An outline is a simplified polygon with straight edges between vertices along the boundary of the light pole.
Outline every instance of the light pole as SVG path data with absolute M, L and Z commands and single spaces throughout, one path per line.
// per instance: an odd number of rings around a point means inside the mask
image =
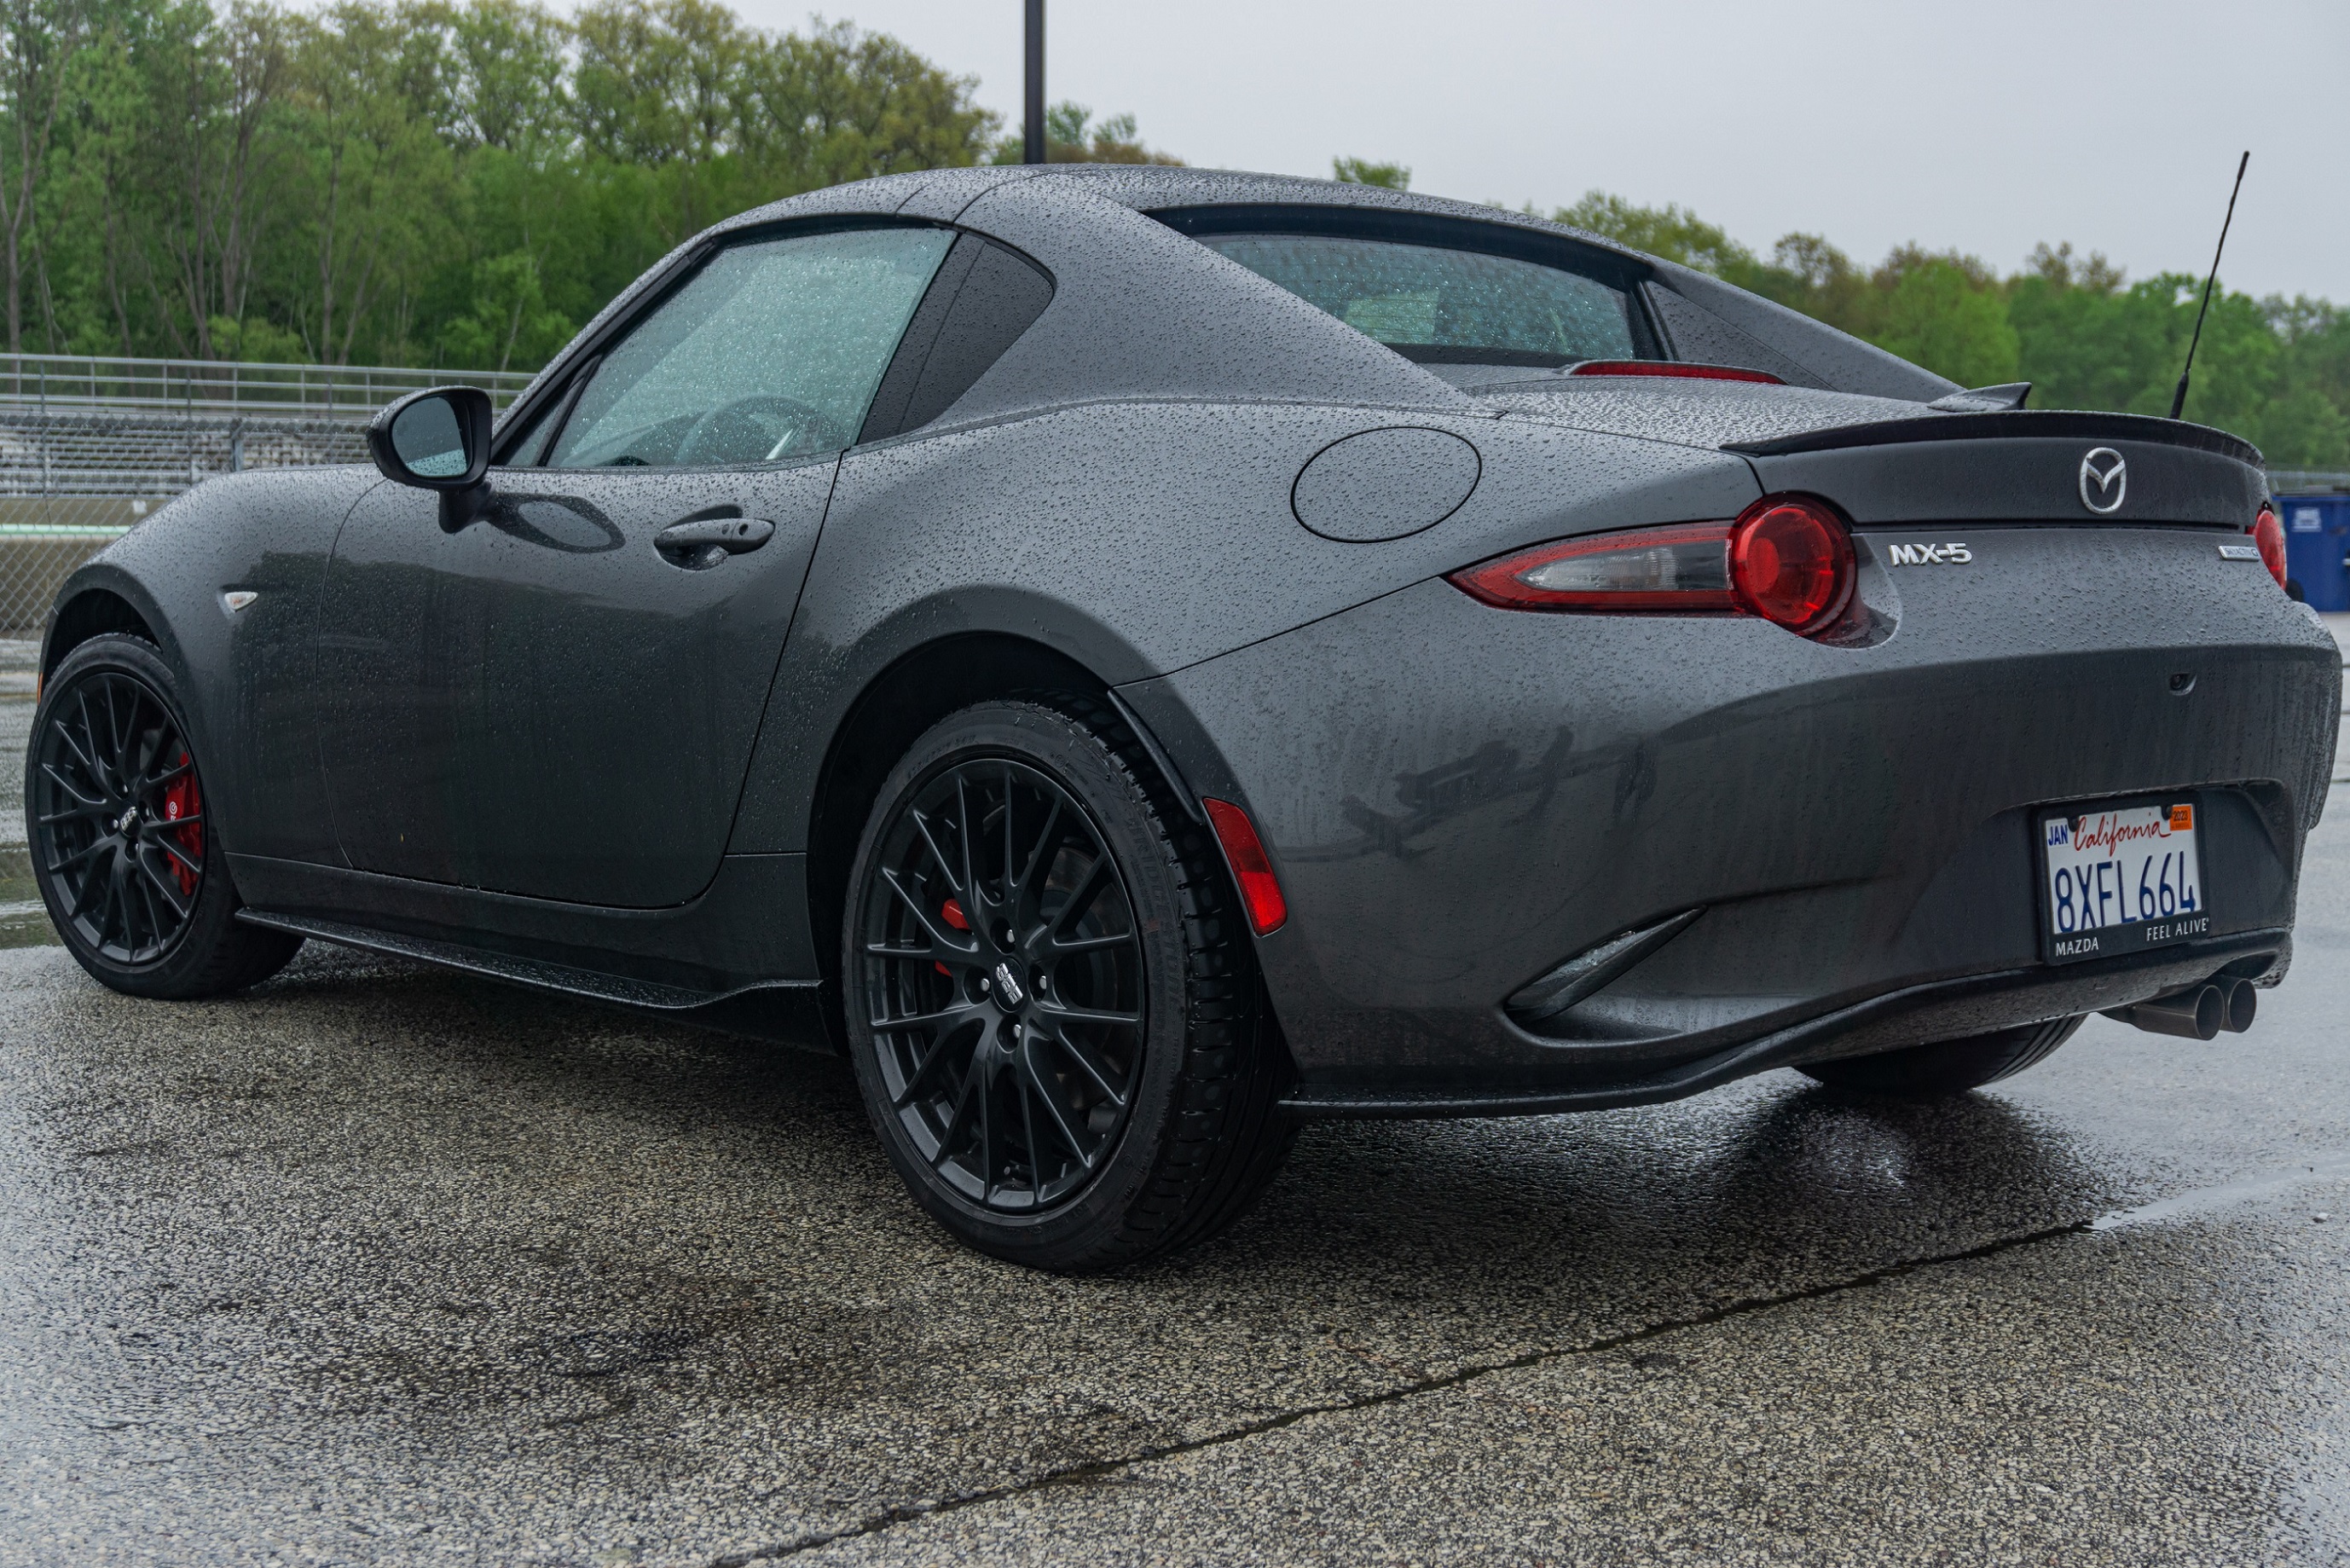
M 1041 164 L 1047 162 L 1045 86 L 1045 36 L 1044 0 L 1024 0 L 1025 24 L 1025 63 L 1024 144 L 1024 163 Z

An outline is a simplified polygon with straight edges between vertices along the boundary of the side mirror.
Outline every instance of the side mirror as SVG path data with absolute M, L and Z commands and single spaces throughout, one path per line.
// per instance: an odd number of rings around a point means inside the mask
M 382 409 L 369 424 L 368 441 L 375 464 L 387 478 L 402 484 L 445 493 L 467 491 L 482 483 L 489 462 L 493 414 L 489 395 L 476 388 L 458 386 L 428 389 L 403 397 Z

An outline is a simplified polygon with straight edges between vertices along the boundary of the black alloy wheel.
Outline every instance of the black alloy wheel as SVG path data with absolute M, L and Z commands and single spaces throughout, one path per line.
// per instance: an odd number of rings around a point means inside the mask
M 94 977 L 117 989 L 146 996 L 189 997 L 241 988 L 279 969 L 300 945 L 300 940 L 234 922 L 236 899 L 208 813 L 197 758 L 173 692 L 173 677 L 151 643 L 111 633 L 78 646 L 47 681 L 27 753 L 26 815 L 35 873 L 51 918 L 71 952 Z
M 931 774 L 899 813 L 871 870 L 879 884 L 866 909 L 862 980 L 882 1078 L 899 1125 L 931 1167 L 974 1203 L 998 1210 L 1042 1210 L 1066 1199 L 1095 1173 L 1130 1111 L 1143 1050 L 1146 1008 L 1141 950 L 1131 901 L 1105 841 L 1081 804 L 1046 774 L 1019 760 L 988 755 L 953 763 Z
M 82 679 L 57 706 L 39 735 L 30 796 L 36 846 L 45 876 L 63 891 L 65 920 L 93 952 L 116 965 L 139 966 L 158 961 L 180 940 L 189 925 L 204 877 L 203 796 L 192 759 L 177 721 L 155 691 L 128 673 L 103 670 Z
M 916 742 L 881 786 L 849 871 L 840 946 L 844 1019 L 861 1092 L 889 1156 L 918 1202 L 971 1246 L 1025 1265 L 1071 1273 L 1111 1269 L 1206 1239 L 1242 1215 L 1275 1173 L 1295 1134 L 1277 1102 L 1292 1071 L 1263 994 L 1249 932 L 1212 837 L 1184 811 L 1119 716 L 1095 697 L 1055 693 L 980 703 L 948 716 Z

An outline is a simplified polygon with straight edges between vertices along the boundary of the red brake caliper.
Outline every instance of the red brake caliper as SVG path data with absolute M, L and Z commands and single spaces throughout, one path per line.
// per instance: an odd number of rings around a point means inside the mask
M 182 774 L 165 788 L 162 799 L 164 818 L 169 821 L 200 815 L 201 802 L 195 776 L 192 771 Z M 198 864 L 202 863 L 203 853 L 203 828 L 199 823 L 179 830 L 174 836 Z M 172 863 L 172 870 L 184 895 L 192 895 L 196 886 L 196 872 L 175 858 Z M 183 749 L 175 765 L 188 766 L 190 756 Z
M 955 929 L 967 931 L 971 929 L 968 919 L 957 899 L 949 898 L 942 905 L 941 914 L 946 924 Z M 940 974 L 951 978 L 951 972 L 943 962 L 934 961 L 934 967 Z

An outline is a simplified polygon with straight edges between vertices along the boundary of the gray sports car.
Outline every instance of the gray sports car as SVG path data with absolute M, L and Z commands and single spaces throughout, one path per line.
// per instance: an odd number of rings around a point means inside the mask
M 2339 707 L 2339 654 L 2287 587 L 2258 452 L 2219 431 L 2152 418 L 2025 410 L 2023 386 L 1970 390 L 1705 275 L 1530 217 L 1355 186 L 1164 168 L 1054 168 L 907 174 L 802 196 L 724 222 L 666 258 L 577 337 L 495 426 L 478 391 L 418 393 L 375 421 L 375 467 L 241 473 L 199 486 L 72 576 L 53 608 L 27 776 L 36 871 L 63 940 L 97 979 L 140 996 L 194 997 L 256 983 L 312 937 L 702 1021 L 829 1041 L 850 1058 L 882 1141 L 920 1203 L 977 1248 L 1047 1269 L 1108 1268 L 1212 1234 L 1268 1182 L 1301 1118 L 1533 1114 L 1664 1101 L 1779 1065 L 1857 1093 L 1960 1093 L 2043 1059 L 2096 1010 L 2172 1033 L 2241 1029 L 2287 968 L 2303 839 L 2323 807 Z

